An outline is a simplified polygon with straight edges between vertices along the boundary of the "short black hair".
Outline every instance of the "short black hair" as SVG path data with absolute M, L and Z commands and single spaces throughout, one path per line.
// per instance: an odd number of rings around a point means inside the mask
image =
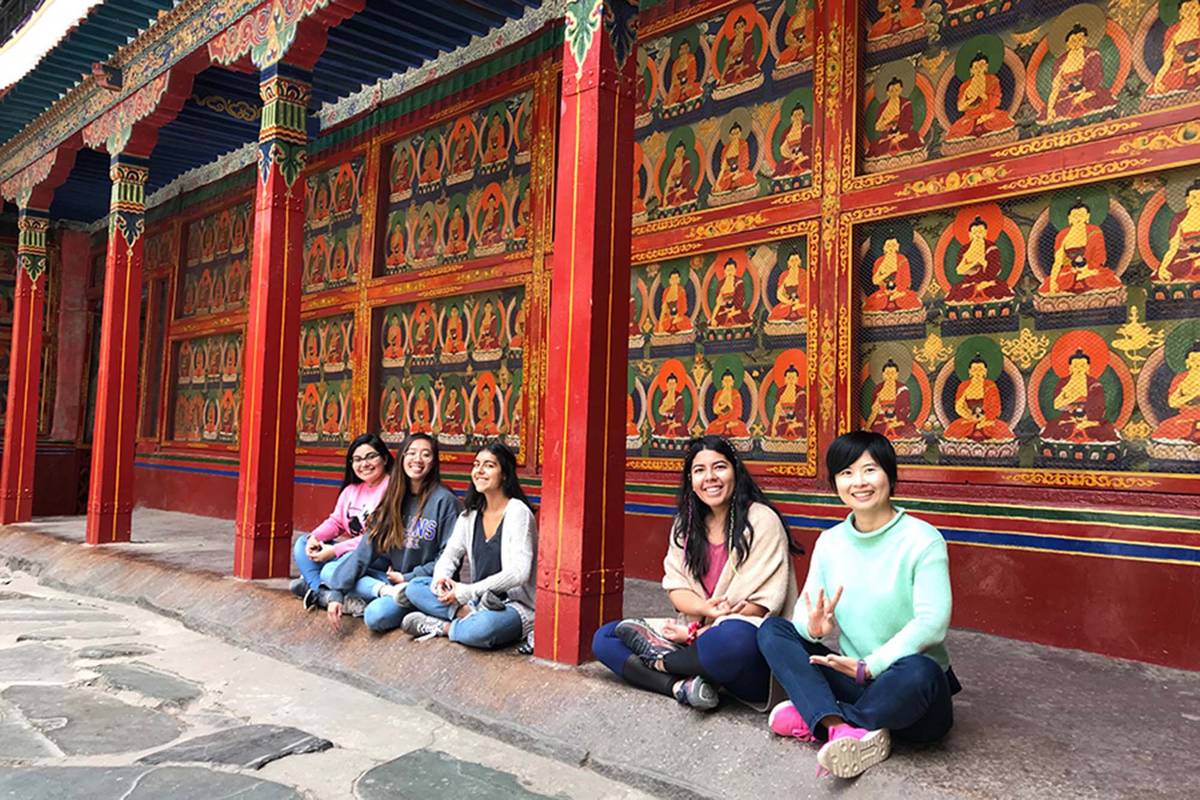
M 888 478 L 891 493 L 894 493 L 897 480 L 897 463 L 895 451 L 889 440 L 881 434 L 871 431 L 857 430 L 840 436 L 831 443 L 826 452 L 826 464 L 830 486 L 836 491 L 836 477 L 838 473 L 855 463 L 865 452 L 884 470 Z

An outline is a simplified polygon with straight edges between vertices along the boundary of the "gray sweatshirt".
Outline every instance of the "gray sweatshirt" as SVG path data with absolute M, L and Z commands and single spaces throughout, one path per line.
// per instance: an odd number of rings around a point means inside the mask
M 371 536 L 363 534 L 356 549 L 336 567 L 330 580 L 330 602 L 342 602 L 344 596 L 379 558 L 386 559 L 392 569 L 403 574 L 406 581 L 419 576 L 432 576 L 435 562 L 443 551 L 462 509 L 461 504 L 453 492 L 440 484 L 430 495 L 420 516 L 416 516 L 418 497 L 410 497 L 402 508 L 402 517 L 406 522 L 406 529 L 402 545 L 383 553 L 379 553 Z

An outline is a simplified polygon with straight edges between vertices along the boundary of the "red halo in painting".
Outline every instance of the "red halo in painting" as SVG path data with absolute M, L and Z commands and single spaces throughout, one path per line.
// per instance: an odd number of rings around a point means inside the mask
M 1051 352 L 1051 364 L 1056 374 L 1061 377 L 1068 375 L 1070 358 L 1078 350 L 1082 350 L 1090 359 L 1088 373 L 1093 378 L 1098 378 L 1109 365 L 1110 352 L 1104 339 L 1093 331 L 1075 330 L 1067 333 L 1056 341 Z

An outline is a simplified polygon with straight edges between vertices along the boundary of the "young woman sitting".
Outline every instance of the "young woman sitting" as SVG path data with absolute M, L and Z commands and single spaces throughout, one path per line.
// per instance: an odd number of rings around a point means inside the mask
M 801 551 L 792 541 L 779 513 L 767 499 L 727 441 L 715 435 L 692 440 L 686 451 L 675 517 L 665 560 L 663 586 L 676 610 L 687 618 L 687 622 L 666 621 L 657 630 L 639 618 L 610 623 L 596 631 L 592 652 L 612 671 L 636 687 L 674 697 L 679 703 L 706 710 L 718 705 L 718 688 L 723 688 L 739 699 L 765 712 L 770 688 L 770 672 L 755 643 L 758 623 L 770 615 L 790 615 L 796 600 L 796 584 L 790 555 Z
M 465 503 L 465 510 L 458 518 L 450 538 L 430 577 L 417 577 L 408 585 L 407 598 L 420 611 L 404 618 L 403 628 L 409 635 L 424 637 L 447 636 L 451 641 L 475 648 L 496 649 L 528 638 L 533 626 L 535 597 L 536 518 L 518 482 L 515 456 L 504 444 L 486 444 L 475 457 Z M 466 584 L 455 579 L 465 557 L 473 580 Z
M 363 434 L 356 438 L 347 449 L 344 476 L 339 495 L 331 515 L 308 535 L 297 537 L 292 553 L 302 576 L 291 581 L 291 592 L 302 598 L 306 609 L 310 609 L 327 599 L 320 591 L 322 569 L 331 570 L 333 564 L 355 550 L 366 523 L 378 507 L 389 485 L 388 474 L 393 465 L 393 457 L 385 443 L 376 434 Z
M 815 546 L 800 605 L 793 619 L 768 619 L 758 631 L 758 646 L 790 700 L 774 708 L 768 721 L 773 732 L 811 742 L 824 742 L 817 755 L 819 773 L 851 778 L 889 756 L 891 739 L 927 743 L 945 736 L 953 722 L 951 695 L 960 690 L 943 643 L 951 617 L 951 594 L 946 543 L 937 530 L 891 503 L 897 475 L 896 455 L 889 441 L 878 433 L 858 431 L 838 437 L 827 450 L 826 461 L 832 486 L 850 510 L 846 520 L 820 534 Z M 833 631 L 840 630 L 840 647 L 831 650 Z
M 328 616 L 335 629 L 340 629 L 342 613 L 354 613 L 361 606 L 365 624 L 373 631 L 382 633 L 400 626 L 403 619 L 414 608 L 405 596 L 406 589 L 415 578 L 432 575 L 433 566 L 444 547 L 461 509 L 458 498 L 441 483 L 439 453 L 436 441 L 426 434 L 412 434 L 403 442 L 390 484 L 366 534 L 362 537 L 353 553 L 322 579 L 329 588 Z

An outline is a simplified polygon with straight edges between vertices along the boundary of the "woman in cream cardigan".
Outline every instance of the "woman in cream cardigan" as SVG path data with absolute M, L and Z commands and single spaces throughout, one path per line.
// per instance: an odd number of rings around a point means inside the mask
M 533 626 L 535 595 L 536 518 L 518 482 L 515 456 L 504 444 L 491 443 L 478 450 L 462 512 L 442 553 L 435 564 L 432 577 L 418 577 L 408 583 L 405 597 L 419 610 L 405 617 L 401 629 L 413 636 L 448 636 L 449 640 L 473 647 L 493 650 L 528 638 Z M 457 577 L 465 556 L 473 580 L 469 583 L 458 582 Z
M 718 687 L 760 710 L 766 710 L 771 683 L 770 670 L 756 647 L 757 626 L 769 615 L 791 615 L 797 594 L 791 555 L 801 551 L 792 541 L 778 511 L 768 501 L 728 442 L 719 436 L 705 436 L 691 441 L 685 455 L 677 507 L 664 566 L 663 586 L 682 621 L 667 620 L 653 625 L 640 618 L 605 624 L 593 638 L 593 653 L 612 671 L 636 687 L 674 697 L 679 703 L 706 710 L 718 705 Z

